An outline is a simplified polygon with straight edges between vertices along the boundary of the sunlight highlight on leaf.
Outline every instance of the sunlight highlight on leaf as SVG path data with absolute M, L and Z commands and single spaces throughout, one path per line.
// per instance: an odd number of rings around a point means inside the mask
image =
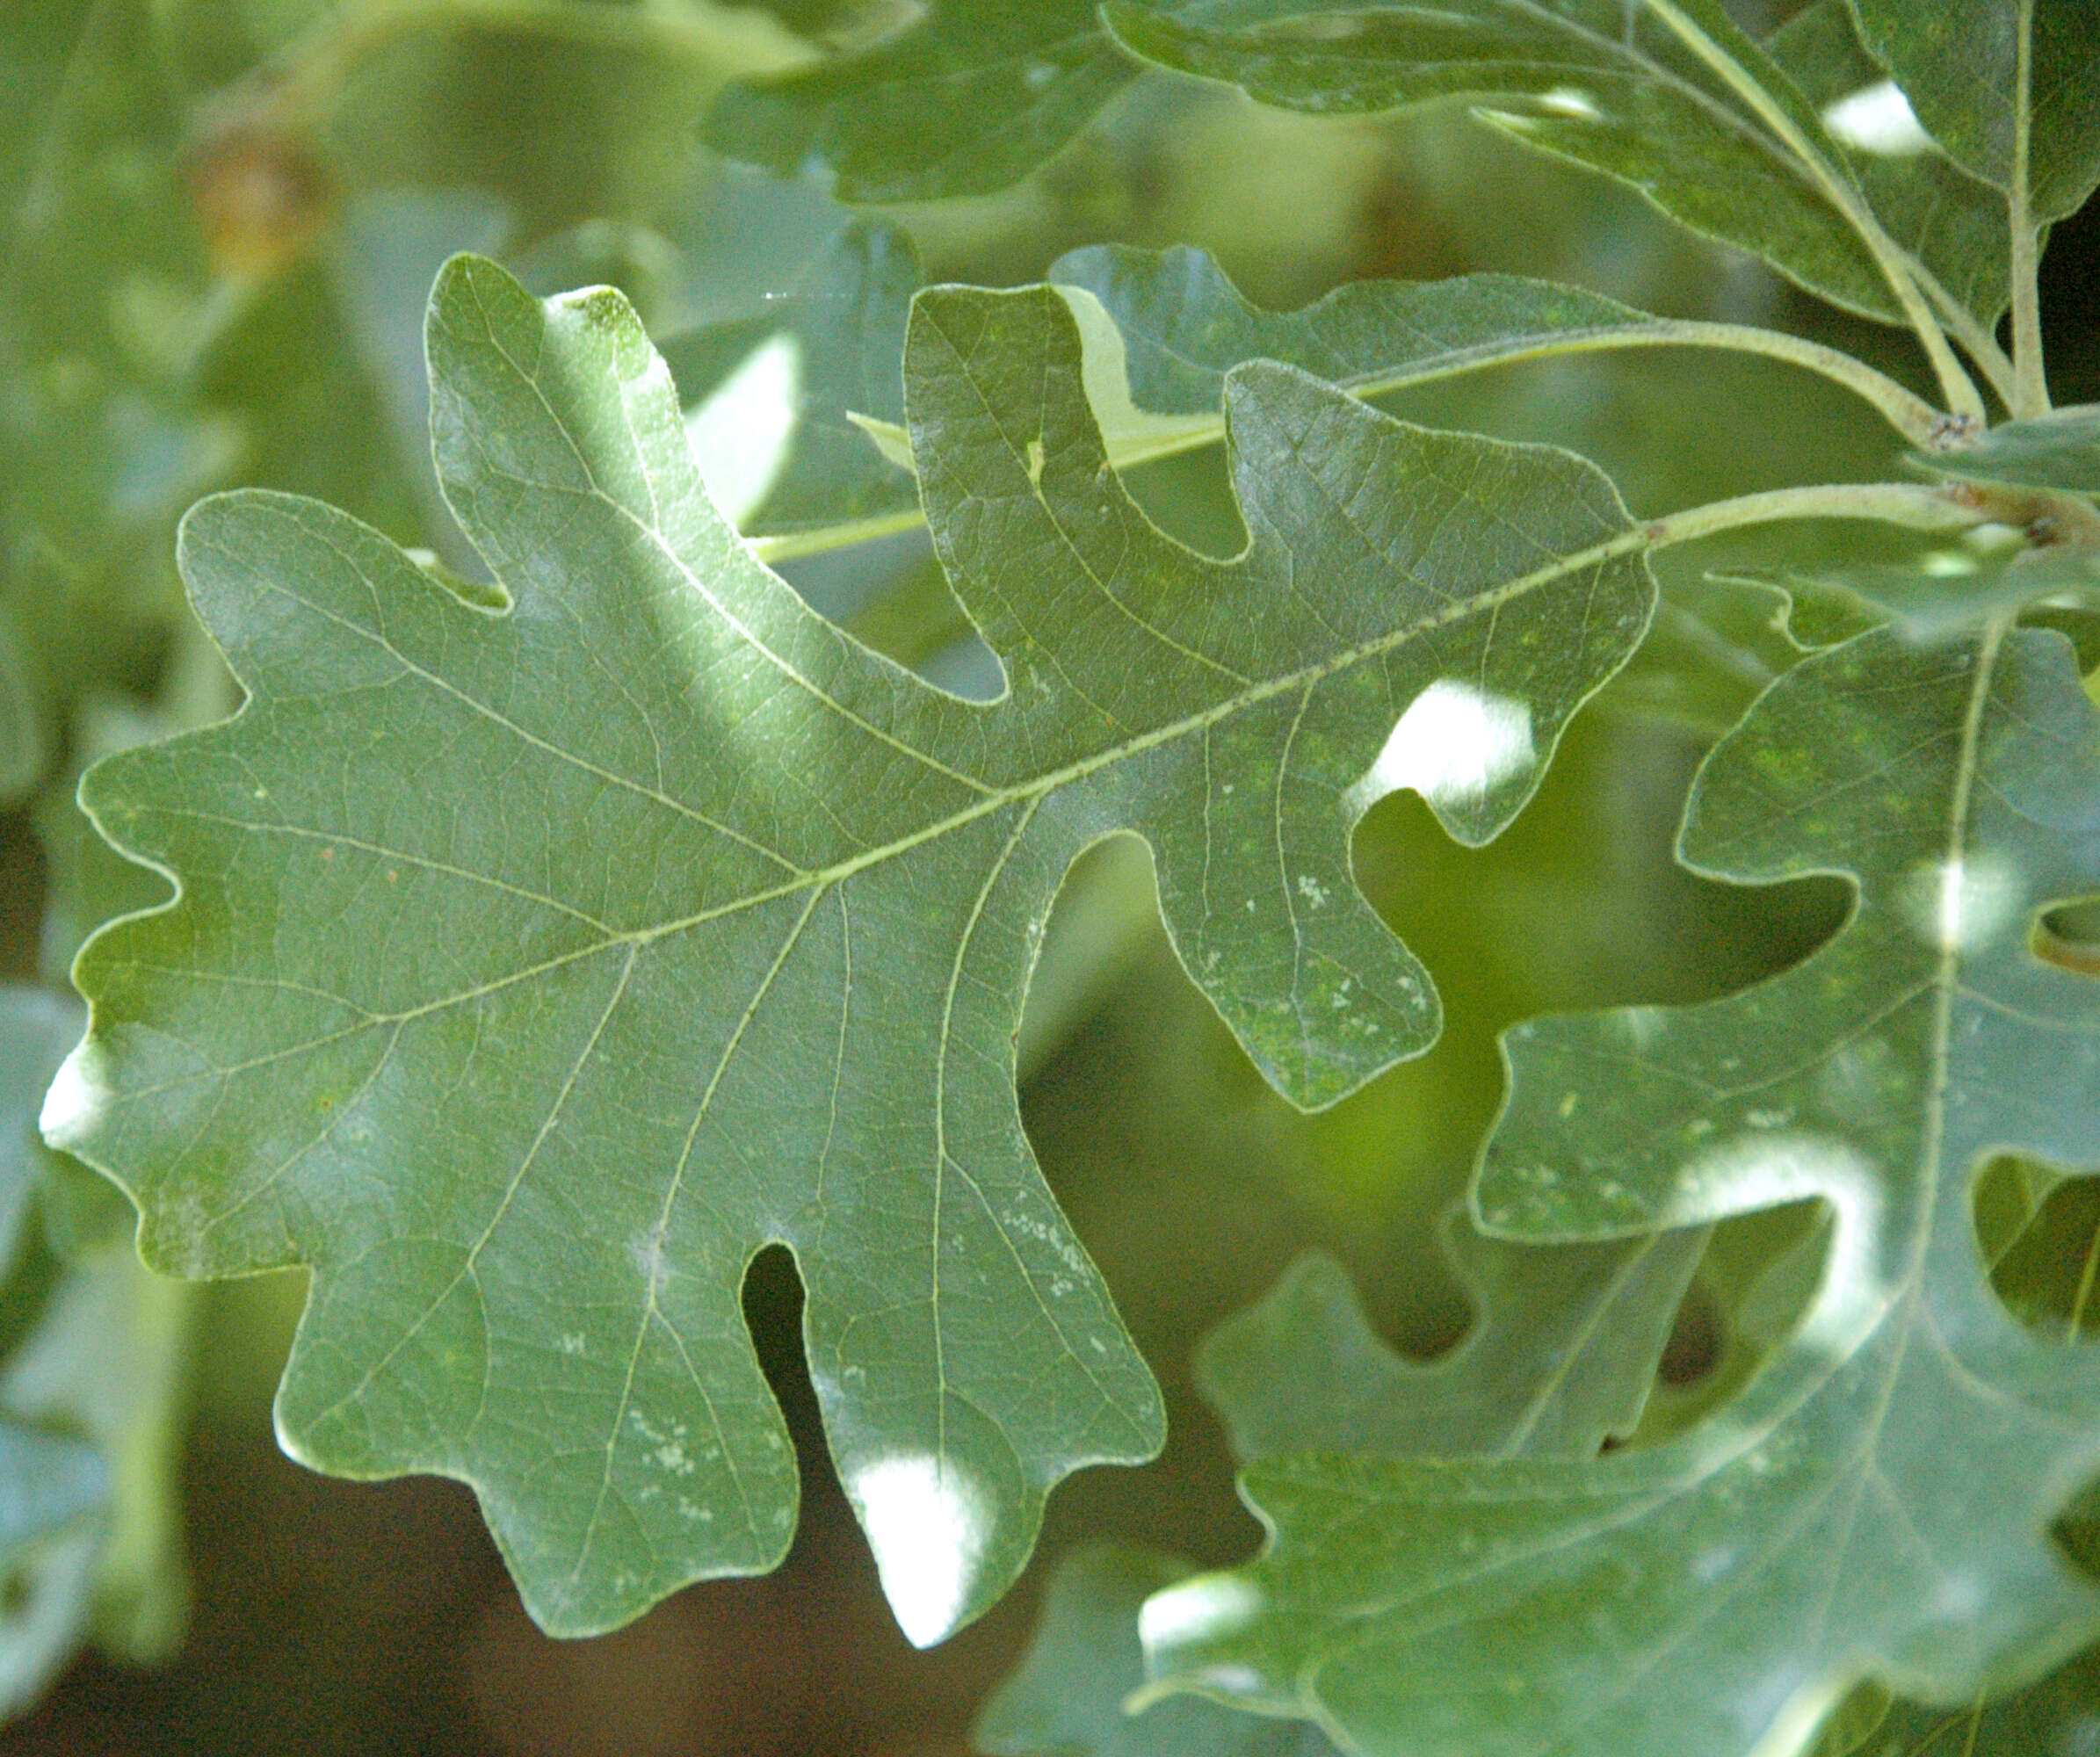
M 1445 811 L 1477 806 L 1495 785 L 1531 767 L 1536 760 L 1529 705 L 1446 677 L 1431 683 L 1404 712 L 1365 777 L 1350 792 L 1351 806 L 1363 810 L 1388 793 L 1404 789 L 1416 792 L 1430 804 Z
M 706 399 L 685 413 L 685 430 L 702 481 L 726 518 L 741 528 L 773 490 L 789 458 L 800 398 L 800 346 L 792 334 L 772 336 L 757 347 Z
M 982 1561 L 989 1536 L 990 1511 L 959 1464 L 928 1454 L 883 1457 L 855 1469 L 846 1479 L 846 1489 L 862 1520 L 890 1603 L 906 1636 L 916 1647 L 932 1645 L 952 1633 L 973 1598 L 974 1576 Z
M 1533 1021 L 1506 1034 L 1511 1092 L 1476 1181 L 1475 1210 L 1495 1233 L 1539 1242 L 1637 1235 L 1818 1198 L 1836 1211 L 1820 1286 L 1799 1325 L 1731 1400 L 1675 1437 L 1568 1463 L 1310 1454 L 1256 1464 L 1243 1479 L 1272 1535 L 1264 1555 L 1236 1574 L 1261 1592 L 1262 1612 L 1243 1628 L 1152 1641 L 1148 1667 L 1162 1686 L 1218 1690 L 1234 1667 L 1248 1676 L 1239 1699 L 1261 1712 L 1316 1715 L 1351 1747 L 1372 1753 L 1521 1749 L 1557 1757 L 1742 1757 L 1793 1741 L 1861 1678 L 1942 1703 L 2038 1675 L 2100 1630 L 2100 1597 L 2046 1537 L 2049 1523 L 2100 1467 L 2100 1365 L 2085 1348 L 2016 1322 L 1988 1280 L 1967 1198 L 1986 1160 L 2010 1151 L 2067 1170 L 2096 1170 L 2091 1119 L 2100 1098 L 2100 983 L 2038 958 L 2024 929 L 2042 909 L 2100 888 L 2100 727 L 2062 636 L 2001 618 L 1962 641 L 1924 648 L 1875 630 L 1804 660 L 1771 686 L 1702 767 L 1680 846 L 1696 869 L 1747 884 L 1845 871 L 1858 888 L 1848 925 L 1805 962 L 1756 987 L 1705 1004 Z
M 1885 80 L 1856 90 L 1826 105 L 1821 114 L 1832 135 L 1848 146 L 1884 157 L 1906 158 L 1932 150 L 1935 144 L 1920 123 L 1901 89 L 1892 81 Z

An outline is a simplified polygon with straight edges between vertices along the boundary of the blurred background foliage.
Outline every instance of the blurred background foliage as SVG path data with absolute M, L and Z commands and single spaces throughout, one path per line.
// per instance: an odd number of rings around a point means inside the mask
M 70 1040 L 64 970 L 86 930 L 163 888 L 105 853 L 70 803 L 78 769 L 103 750 L 228 712 L 232 686 L 185 614 L 172 567 L 174 521 L 199 493 L 244 483 L 315 494 L 471 573 L 429 466 L 419 325 L 431 276 L 454 249 L 496 254 L 539 292 L 610 280 L 631 295 L 697 404 L 771 335 L 797 334 L 805 419 L 787 471 L 754 491 L 759 529 L 821 523 L 796 483 L 846 481 L 878 508 L 899 479 L 837 411 L 897 416 L 893 318 L 916 279 L 1024 283 L 1075 246 L 1198 245 L 1259 304 L 1289 308 L 1348 280 L 1504 269 L 1581 283 L 1662 314 L 1768 323 L 1838 343 L 1918 381 L 1899 342 L 1669 227 L 1629 193 L 1525 154 L 1447 106 L 1388 119 L 1310 121 L 1159 75 L 1127 83 L 1054 158 L 999 192 L 848 212 L 816 170 L 790 180 L 729 163 L 702 147 L 701 121 L 728 82 L 822 64 L 910 25 L 902 0 L 10 0 L 0 43 L 0 976 L 41 991 L 4 1025 L 23 1068 Z M 37 1703 L 0 1731 L 6 1752 L 951 1753 L 1027 1638 L 1046 1567 L 1079 1543 L 1123 1537 L 1221 1564 L 1252 1547 L 1221 1433 L 1191 1387 L 1191 1347 L 1314 1245 L 1347 1265 L 1383 1333 L 1423 1356 L 1462 1334 L 1468 1312 L 1434 1240 L 1501 1093 L 1495 1031 L 1527 1014 L 1718 994 L 1792 962 L 1837 924 L 1835 885 L 1742 891 L 1692 878 L 1670 854 L 1685 787 L 1702 749 L 1792 656 L 1769 593 L 1711 578 L 1728 560 L 1676 555 L 1649 646 L 1574 732 L 1539 799 L 1497 844 L 1459 850 L 1411 797 L 1387 799 L 1361 828 L 1355 855 L 1366 892 L 1437 974 L 1449 1024 L 1436 1051 L 1320 1117 L 1300 1117 L 1267 1089 L 1177 967 L 1156 923 L 1143 850 L 1112 842 L 1088 856 L 1061 900 L 1024 1032 L 1025 1113 L 1036 1149 L 1168 1392 L 1173 1439 L 1152 1467 L 1087 1474 L 1052 1501 L 1040 1560 L 1006 1605 L 944 1648 L 915 1654 L 895 1631 L 827 1463 L 797 1346 L 798 1287 L 784 1254 L 758 1260 L 746 1305 L 803 1451 L 805 1520 L 779 1575 L 694 1587 L 616 1637 L 556 1645 L 525 1619 L 465 1489 L 425 1479 L 365 1487 L 307 1475 L 276 1452 L 268 1406 L 304 1289 L 297 1276 L 179 1289 L 135 1268 L 120 1200 L 47 1154 L 0 1298 L 0 1421 L 95 1446 L 109 1466 L 104 1506 L 16 1553 L 0 1588 L 0 1705 Z M 1644 351 L 1529 365 L 1387 399 L 1410 418 L 1570 445 L 1604 465 L 1636 511 L 1890 467 L 1894 442 L 1821 382 L 1751 360 Z M 985 691 L 997 674 L 946 595 L 923 532 L 782 564 L 816 606 L 952 689 Z M 1721 1230 L 1681 1315 L 1650 1423 L 1686 1421 L 1753 1364 L 1770 1317 L 1751 1294 L 1812 1223 L 1786 1214 Z M 2010 1298 L 2041 1322 L 2084 1321 L 2047 1265 L 2082 1257 L 2100 1216 L 2088 1189 L 2050 1193 L 2009 1169 L 1995 1183 Z M 2100 257 L 2091 221 L 2063 228 L 2045 280 L 2060 401 L 2100 394 Z M 1241 539 L 1215 452 L 1148 466 L 1133 486 L 1167 527 L 1214 552 Z M 2084 1715 L 2094 1692 L 2074 1677 L 2050 1701 Z M 1737 10 L 1761 28 L 1792 9 L 1774 0 Z

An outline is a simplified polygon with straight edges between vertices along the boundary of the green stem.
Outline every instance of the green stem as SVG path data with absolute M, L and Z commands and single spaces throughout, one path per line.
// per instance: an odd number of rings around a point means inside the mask
M 2019 0 L 2017 24 L 2014 146 L 2009 206 L 2014 385 L 2009 405 L 2015 418 L 2030 418 L 2049 412 L 2050 403 L 2045 375 L 2038 293 L 2038 233 L 2032 219 L 2030 192 L 2031 114 L 2033 0 Z
M 1929 531 L 1952 531 L 1986 522 L 1988 515 L 1965 503 L 1959 491 L 1935 486 L 1878 483 L 1819 485 L 1766 491 L 1694 508 L 1646 523 L 1642 531 L 1650 546 L 1662 546 L 1694 540 L 1745 526 L 1798 519 L 1860 519 Z
M 1756 327 L 1658 318 L 1639 325 L 1565 332 L 1521 350 L 1491 347 L 1441 357 L 1431 367 L 1402 369 L 1342 380 L 1343 387 L 1359 398 L 1368 398 L 1496 365 L 1567 355 L 1660 346 L 1705 348 L 1770 358 L 1814 372 L 1850 390 L 1877 409 L 1896 431 L 1920 451 L 1944 450 L 1950 425 L 1947 418 L 1923 398 L 1849 354 L 1792 336 Z M 769 564 L 840 550 L 917 528 L 924 522 L 923 511 L 917 506 L 837 524 L 749 539 L 754 554 Z M 1223 442 L 1225 425 L 1222 414 L 1188 423 L 1174 432 L 1103 437 L 1112 466 L 1122 471 Z M 886 455 L 906 444 L 900 432 L 883 449 Z
M 763 535 L 747 539 L 755 556 L 768 564 L 829 553 L 918 529 L 926 523 L 923 510 L 916 505 L 891 513 L 873 516 L 836 524 L 773 535 Z
M 1951 411 L 1981 428 L 1987 418 L 1981 398 L 1955 354 L 1936 315 L 1918 286 L 1901 249 L 1889 237 L 1849 178 L 1843 177 L 1764 88 L 1670 0 L 1645 0 L 1650 10 L 1751 109 L 1799 163 L 1830 205 L 1847 221 L 1872 254 L 1931 362 Z
M 1988 327 L 1966 308 L 1925 266 L 1910 258 L 1913 277 L 1937 311 L 1951 337 L 1959 343 L 1982 373 L 1991 389 L 2009 410 L 2014 400 L 2014 370 L 2012 362 Z
M 1749 326 L 1685 320 L 1659 319 L 1634 329 L 1571 332 L 1524 352 L 1498 354 L 1476 359 L 1453 358 L 1433 372 L 1394 372 L 1345 382 L 1345 387 L 1359 397 L 1367 397 L 1504 361 L 1654 346 L 1682 346 L 1744 353 L 1776 359 L 1818 373 L 1859 396 L 1875 409 L 1898 433 L 1921 450 L 1941 449 L 1948 423 L 1940 411 L 1894 380 L 1843 351 L 1781 332 Z M 1207 437 L 1176 447 L 1184 451 L 1195 443 L 1213 443 Z

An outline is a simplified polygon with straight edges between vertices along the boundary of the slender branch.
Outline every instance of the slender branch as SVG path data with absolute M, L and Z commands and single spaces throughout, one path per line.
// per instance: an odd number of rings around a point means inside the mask
M 1838 173 L 1793 120 L 1754 77 L 1669 0 L 1646 0 L 1647 4 L 1680 40 L 1740 97 L 1795 157 L 1831 206 L 1849 222 L 1875 260 L 1931 362 L 1951 411 L 1981 427 L 1987 417 L 1981 398 L 1952 350 L 1939 321 L 1915 281 L 1901 249 L 1890 238 L 1853 185 Z
M 746 539 L 749 547 L 759 560 L 769 564 L 832 552 L 909 531 L 925 524 L 923 510 L 916 506 L 897 511 L 802 531 Z
M 1981 503 L 1970 485 L 1864 484 L 1815 485 L 1766 491 L 1706 504 L 1647 522 L 1605 547 L 1613 553 L 1695 540 L 1735 528 L 1790 520 L 1854 518 L 1929 531 L 1966 530 L 2002 516 L 2002 509 Z M 767 562 L 808 555 L 911 529 L 923 521 L 920 514 L 902 512 L 810 531 L 748 540 L 757 558 Z
M 2009 405 L 2015 418 L 2028 418 L 2048 412 L 2050 405 L 2045 373 L 2038 293 L 2038 235 L 2032 218 L 2030 190 L 2033 0 L 2019 0 L 2017 20 L 2013 157 L 2009 206 L 2014 383 Z
M 1988 327 L 1962 304 L 1923 264 L 1912 257 L 1908 259 L 1915 280 L 1933 304 L 1947 330 L 1981 371 L 1989 387 L 2009 410 L 2014 401 L 2014 370 L 2012 362 Z
M 1939 410 L 1893 379 L 1845 352 L 1787 333 L 1750 326 L 1686 320 L 1659 319 L 1636 329 L 1575 332 L 1519 355 L 1501 355 L 1477 362 L 1483 366 L 1504 360 L 1655 346 L 1683 346 L 1744 353 L 1776 359 L 1814 372 L 1850 391 L 1875 408 L 1899 434 L 1921 449 L 1938 449 L 1949 423 Z M 1365 397 L 1468 369 L 1477 363 L 1461 358 L 1438 372 L 1373 377 L 1347 386 L 1354 394 Z
M 1354 396 L 1367 398 L 1495 365 L 1567 355 L 1660 346 L 1705 348 L 1772 358 L 1814 372 L 1853 392 L 1879 411 L 1895 431 L 1921 451 L 1944 450 L 1950 424 L 1946 416 L 1903 386 L 1846 353 L 1791 335 L 1748 326 L 1658 318 L 1639 325 L 1562 332 L 1520 351 L 1488 346 L 1441 357 L 1431 365 L 1364 375 L 1341 381 Z M 746 539 L 756 556 L 768 564 L 841 550 L 915 529 L 924 523 L 923 510 L 916 507 L 827 526 Z M 1222 443 L 1226 428 L 1221 413 L 1167 433 L 1104 434 L 1110 465 L 1121 471 Z M 884 454 L 907 443 L 896 433 Z
M 1935 486 L 1878 483 L 1820 485 L 1771 490 L 1699 506 L 1646 523 L 1642 533 L 1653 547 L 1690 541 L 1745 526 L 1799 519 L 1858 519 L 1929 531 L 1949 531 L 1970 528 L 1988 521 L 1988 514 L 1966 502 L 1959 491 Z

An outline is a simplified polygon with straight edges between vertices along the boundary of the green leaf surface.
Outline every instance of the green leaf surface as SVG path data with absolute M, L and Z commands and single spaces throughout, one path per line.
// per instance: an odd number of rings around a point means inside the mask
M 2100 1085 L 2100 988 L 2029 950 L 2036 909 L 2100 887 L 2100 727 L 2060 634 L 1996 628 L 1962 644 L 1921 650 L 1880 631 L 1806 659 L 1707 759 L 1689 808 L 1682 852 L 1695 870 L 1749 884 L 1838 871 L 1859 887 L 1848 926 L 1803 965 L 1720 1001 L 1535 1023 L 1507 1035 L 1513 1087 L 1475 1190 L 1479 1212 L 1498 1234 L 1539 1240 L 1626 1237 L 1815 1197 L 1836 1216 L 1821 1283 L 1796 1331 L 1735 1399 L 1676 1439 L 1581 1463 L 1305 1458 L 1256 1465 L 1245 1485 L 1274 1535 L 1256 1564 L 1155 1596 L 1145 1614 L 1149 1666 L 1171 1683 L 1322 1719 L 1355 1749 L 1421 1753 L 1739 1753 L 1807 1735 L 1827 1706 L 1863 1674 L 1925 1703 L 1959 1703 L 2029 1680 L 2100 1628 L 2100 1600 L 2049 1544 L 2049 1521 L 2100 1464 L 2100 1358 L 2022 1328 L 1990 1290 L 1968 1200 L 1981 1163 L 1998 1151 L 2089 1170 Z
M 491 264 L 462 258 L 439 279 L 429 332 L 437 451 L 449 502 L 508 596 L 508 614 L 469 605 L 373 532 L 317 503 L 252 494 L 205 503 L 186 523 L 182 560 L 195 604 L 251 695 L 235 721 L 98 767 L 83 796 L 106 835 L 180 877 L 173 908 L 105 929 L 76 965 L 94 1022 L 46 1106 L 47 1133 L 116 1175 L 140 1202 L 148 1261 L 194 1276 L 308 1262 L 315 1290 L 278 1404 L 279 1434 L 302 1459 L 355 1477 L 431 1469 L 472 1482 L 536 1616 L 564 1633 L 612 1627 L 692 1579 L 771 1566 L 793 1529 L 794 1465 L 737 1306 L 744 1265 L 769 1240 L 793 1249 L 807 1291 L 805 1337 L 832 1450 L 908 1635 L 935 1640 L 992 1602 L 1025 1561 L 1047 1489 L 1080 1464 L 1146 1457 L 1161 1438 L 1156 1392 L 1032 1161 L 1012 1091 L 1014 1030 L 1043 917 L 1072 857 L 1118 827 L 1150 842 L 1166 922 L 1184 962 L 1271 1081 L 1301 1106 L 1328 1104 L 1435 1037 L 1434 990 L 1353 886 L 1348 833 L 1375 797 L 1412 785 L 1465 842 L 1492 836 L 1533 791 L 1563 723 L 1639 640 L 1653 596 L 1637 529 L 1601 474 L 1567 453 L 1407 427 L 1285 367 L 1249 367 L 1227 385 L 1232 465 L 1250 546 L 1213 562 L 1166 539 L 1122 494 L 1086 409 L 1079 333 L 1055 293 L 929 292 L 914 310 L 906 402 L 937 551 L 1009 683 L 988 706 L 935 691 L 845 639 L 752 560 L 699 491 L 669 374 L 619 296 L 598 290 L 539 305 Z
M 1095 0 L 938 0 L 911 28 L 862 54 L 774 79 L 730 86 L 712 108 L 704 132 L 709 145 L 725 155 L 791 176 L 818 163 L 833 173 L 836 198 L 851 203 L 897 203 L 985 193 L 1017 182 L 1057 152 L 1136 72 L 1097 24 Z
M 1509 360 L 1618 343 L 1681 327 L 1583 289 L 1513 276 L 1482 273 L 1429 282 L 1351 281 L 1296 311 L 1270 312 L 1249 304 L 1207 254 L 1185 247 L 1157 251 L 1107 244 L 1070 252 L 1051 266 L 1048 280 L 1090 293 L 1112 320 L 1121 344 L 1130 400 L 1141 410 L 1169 416 L 1215 415 L 1227 372 L 1257 358 L 1288 364 L 1347 388 L 1389 388 Z
M 1132 1715 L 1125 1703 L 1145 1682 L 1138 1618 L 1145 1599 L 1191 1575 L 1193 1565 L 1158 1551 L 1102 1546 L 1076 1552 L 1061 1562 L 1046 1586 L 1038 1630 L 1020 1664 L 986 1703 L 972 1732 L 973 1746 L 992 1757 L 1330 1757 L 1335 1746 L 1309 1724 L 1246 1714 L 1191 1696 L 1169 1697 Z
M 1607 1438 L 1623 1438 L 1636 1427 L 1679 1303 L 1705 1242 L 1701 1228 L 1648 1234 L 1632 1240 L 1536 1251 L 1482 1238 L 1461 1213 L 1445 1226 L 1445 1245 L 1476 1309 L 1474 1324 L 1460 1344 L 1428 1364 L 1402 1358 L 1372 1329 L 1344 1270 L 1322 1254 L 1301 1258 L 1269 1296 L 1206 1337 L 1198 1356 L 1199 1380 L 1242 1462 L 1309 1452 L 1452 1457 L 1493 1455 L 1592 1457 Z
M 1932 422 L 1929 408 L 1895 402 L 1846 358 L 1771 331 L 1658 317 L 1582 288 L 1517 276 L 1478 273 L 1427 282 L 1351 281 L 1298 310 L 1270 313 L 1249 304 L 1206 254 L 1184 248 L 1154 252 L 1125 246 L 1098 246 L 1071 252 L 1052 265 L 1048 279 L 1092 295 L 1114 325 L 1100 351 L 1119 349 L 1130 402 L 1148 414 L 1188 419 L 1215 415 L 1224 376 L 1233 366 L 1255 358 L 1279 360 L 1368 396 L 1503 364 L 1589 351 L 1665 346 L 1763 351 L 1829 375 L 1881 401 L 1891 420 L 1908 431 Z M 1098 375 L 1113 385 L 1117 372 L 1104 363 Z M 1098 412 L 1104 397 L 1090 380 Z M 1115 425 L 1104 416 L 1115 451 Z
M 1916 456 L 1913 462 L 1941 474 L 2087 494 L 2100 494 L 2100 403 L 2063 408 L 2040 416 L 2002 423 L 1962 452 Z
M 1929 404 L 1848 357 L 1787 335 L 1736 325 L 1664 319 L 1580 288 L 1505 274 L 1473 274 L 1430 282 L 1353 281 L 1294 311 L 1269 311 L 1251 305 L 1205 252 L 1103 245 L 1072 251 L 1052 264 L 1046 279 L 1064 292 L 1083 335 L 1085 388 L 1112 464 L 1128 467 L 1223 440 L 1222 385 L 1232 368 L 1258 358 L 1295 366 L 1367 398 L 1501 365 L 1594 351 L 1681 346 L 1757 353 L 1829 376 L 1874 404 L 1898 430 L 1915 438 L 1935 432 L 1939 419 Z M 791 322 L 814 366 L 803 395 L 803 428 L 824 469 L 809 468 L 800 450 L 747 531 L 810 528 L 826 521 L 907 517 L 916 500 L 907 434 L 880 412 L 894 395 L 882 365 L 894 321 L 899 338 L 910 284 L 900 271 L 877 297 L 856 264 L 866 251 L 850 238 L 805 293 Z M 680 354 L 713 359 L 699 335 L 671 355 L 675 372 Z M 894 262 L 897 252 L 865 227 L 855 233 Z
M 2004 191 L 2012 187 L 2018 126 L 2017 62 L 2020 14 L 2032 11 L 2029 182 L 2034 220 L 2044 224 L 2075 213 L 2100 182 L 2100 90 L 2091 77 L 2100 10 L 2089 0 L 1850 0 L 1866 46 L 1891 72 L 1926 129 L 1962 166 Z
M 1902 316 L 1873 257 L 1848 224 L 1778 143 L 1654 16 L 1605 0 L 1573 0 L 1548 8 L 1520 0 L 1466 0 L 1435 10 L 1392 4 L 1343 12 L 1303 5 L 1241 8 L 1222 23 L 1175 6 L 1111 0 L 1103 16 L 1133 53 L 1182 71 L 1235 84 L 1260 102 L 1322 115 L 1381 112 L 1457 95 L 1523 108 L 1493 108 L 1487 118 L 1522 142 L 1626 182 L 1667 215 L 1703 235 L 1763 257 L 1802 286 L 1848 308 L 1892 322 Z M 1814 109 L 1779 67 L 1709 7 L 1687 6 L 1743 61 L 1810 139 L 1827 141 Z
M 1872 621 L 1888 620 L 1908 640 L 1924 645 L 1959 638 L 2038 602 L 2089 611 L 2100 605 L 2100 551 L 2068 545 L 2037 550 L 2014 545 L 2010 549 L 1956 544 L 1902 563 L 1855 564 L 1825 572 L 1784 575 L 1780 582 L 1790 592 L 1850 601 Z
M 1602 1245 L 1534 1248 L 1483 1238 L 1459 1210 L 1446 1218 L 1442 1245 L 1476 1307 L 1474 1325 L 1457 1346 L 1429 1363 L 1402 1358 L 1371 1327 L 1345 1271 L 1324 1253 L 1305 1254 L 1262 1301 L 1213 1332 L 1198 1351 L 1198 1378 L 1242 1464 L 1304 1453 L 1592 1457 L 1607 1437 L 1631 1433 L 1650 1392 L 1666 1335 L 1708 1235 L 1697 1228 Z M 1051 1580 L 1035 1639 L 1020 1666 L 989 1702 L 975 1732 L 980 1746 L 996 1753 L 1075 1752 L 1109 1757 L 1170 1757 L 1185 1751 L 1325 1753 L 1334 1748 L 1318 1729 L 1179 1695 L 1146 1700 L 1139 1622 L 1144 1600 L 1194 1573 L 1192 1564 L 1152 1552 L 1103 1548 L 1068 1558 Z
M 2010 257 L 2008 208 L 2002 193 L 1962 170 L 1920 134 L 1913 134 L 1894 119 L 1885 97 L 1886 73 L 1861 47 L 1844 0 L 1814 0 L 1767 39 L 1765 47 L 1820 112 L 1874 213 L 1894 241 L 1930 273 L 1952 300 L 1993 329 L 2009 300 Z M 1839 124 L 1846 117 L 1857 118 L 1847 140 Z

